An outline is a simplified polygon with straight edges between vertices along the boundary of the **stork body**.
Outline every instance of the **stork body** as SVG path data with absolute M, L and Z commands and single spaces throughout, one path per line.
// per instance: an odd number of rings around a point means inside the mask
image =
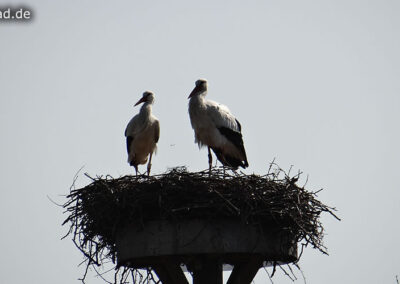
M 211 171 L 212 157 L 210 149 L 214 152 L 218 160 L 224 165 L 236 169 L 240 166 L 246 168 L 248 163 L 241 133 L 241 126 L 239 122 L 231 113 L 227 107 L 223 105 L 205 98 L 207 91 L 207 80 L 201 79 L 196 81 L 196 86 L 190 95 L 189 108 L 189 113 L 191 124 L 195 134 L 195 141 L 200 147 L 204 146 L 208 146 L 209 167 Z
M 138 171 L 138 165 L 144 164 L 149 160 L 147 167 L 147 174 L 150 175 L 152 154 L 156 151 L 156 143 L 158 142 L 160 133 L 160 128 L 158 119 L 152 114 L 152 105 L 154 102 L 154 94 L 150 92 L 144 92 L 142 97 L 135 105 L 135 106 L 141 103 L 144 103 L 141 108 L 139 113 L 132 118 L 128 124 L 125 131 L 126 141 L 128 156 L 128 163 L 135 168 L 136 175 Z

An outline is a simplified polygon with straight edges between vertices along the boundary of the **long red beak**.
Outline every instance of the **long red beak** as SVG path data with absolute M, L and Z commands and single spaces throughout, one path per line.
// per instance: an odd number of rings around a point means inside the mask
M 188 97 L 188 99 L 189 99 L 199 91 L 199 87 L 197 85 L 192 91 Z
M 140 104 L 141 103 L 145 102 L 147 100 L 145 99 L 147 98 L 143 97 L 133 106 L 136 106 Z

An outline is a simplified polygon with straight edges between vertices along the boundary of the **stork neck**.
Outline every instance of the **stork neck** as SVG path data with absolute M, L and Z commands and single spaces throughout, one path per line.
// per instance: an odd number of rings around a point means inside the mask
M 150 117 L 152 110 L 152 103 L 146 102 L 142 105 L 142 106 L 140 110 L 140 112 L 141 116 L 145 118 Z
M 191 98 L 194 101 L 202 102 L 204 101 L 207 94 L 207 93 L 206 89 L 205 91 L 201 91 L 197 94 Z
M 204 110 L 206 106 L 206 100 L 205 98 L 206 92 L 203 92 L 203 93 L 192 96 L 189 101 L 189 112 L 192 116 L 193 115 L 198 112 Z

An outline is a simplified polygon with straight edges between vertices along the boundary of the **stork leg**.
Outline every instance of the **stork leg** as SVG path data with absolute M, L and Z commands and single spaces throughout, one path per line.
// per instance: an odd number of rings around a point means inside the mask
M 138 175 L 138 166 L 136 165 L 134 165 L 136 176 Z
M 149 161 L 147 167 L 147 174 L 149 177 L 151 168 L 151 164 L 152 154 L 154 153 L 150 153 Z
M 212 155 L 210 149 L 210 147 L 208 147 L 208 152 L 209 166 L 209 172 L 211 175 L 212 161 Z

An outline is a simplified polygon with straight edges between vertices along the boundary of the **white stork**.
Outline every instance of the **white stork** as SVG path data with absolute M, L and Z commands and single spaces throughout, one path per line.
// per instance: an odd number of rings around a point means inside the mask
M 154 102 L 154 93 L 148 91 L 144 92 L 142 98 L 134 106 L 144 103 L 140 110 L 140 112 L 131 119 L 126 128 L 125 132 L 128 156 L 128 163 L 135 168 L 136 176 L 138 172 L 138 165 L 146 163 L 149 155 L 149 161 L 147 167 L 147 175 L 150 175 L 151 165 L 151 161 L 153 153 L 156 149 L 156 143 L 158 142 L 160 133 L 160 128 L 158 119 L 152 114 L 152 105 Z
M 227 107 L 216 102 L 206 99 L 207 89 L 207 81 L 204 79 L 200 79 L 195 82 L 195 87 L 189 96 L 189 113 L 192 127 L 195 133 L 195 142 L 198 142 L 199 147 L 208 146 L 209 169 L 211 172 L 212 162 L 211 147 L 217 158 L 223 165 L 236 169 L 240 166 L 244 168 L 248 167 L 248 163 L 241 133 L 241 126 L 238 120 L 232 115 Z

